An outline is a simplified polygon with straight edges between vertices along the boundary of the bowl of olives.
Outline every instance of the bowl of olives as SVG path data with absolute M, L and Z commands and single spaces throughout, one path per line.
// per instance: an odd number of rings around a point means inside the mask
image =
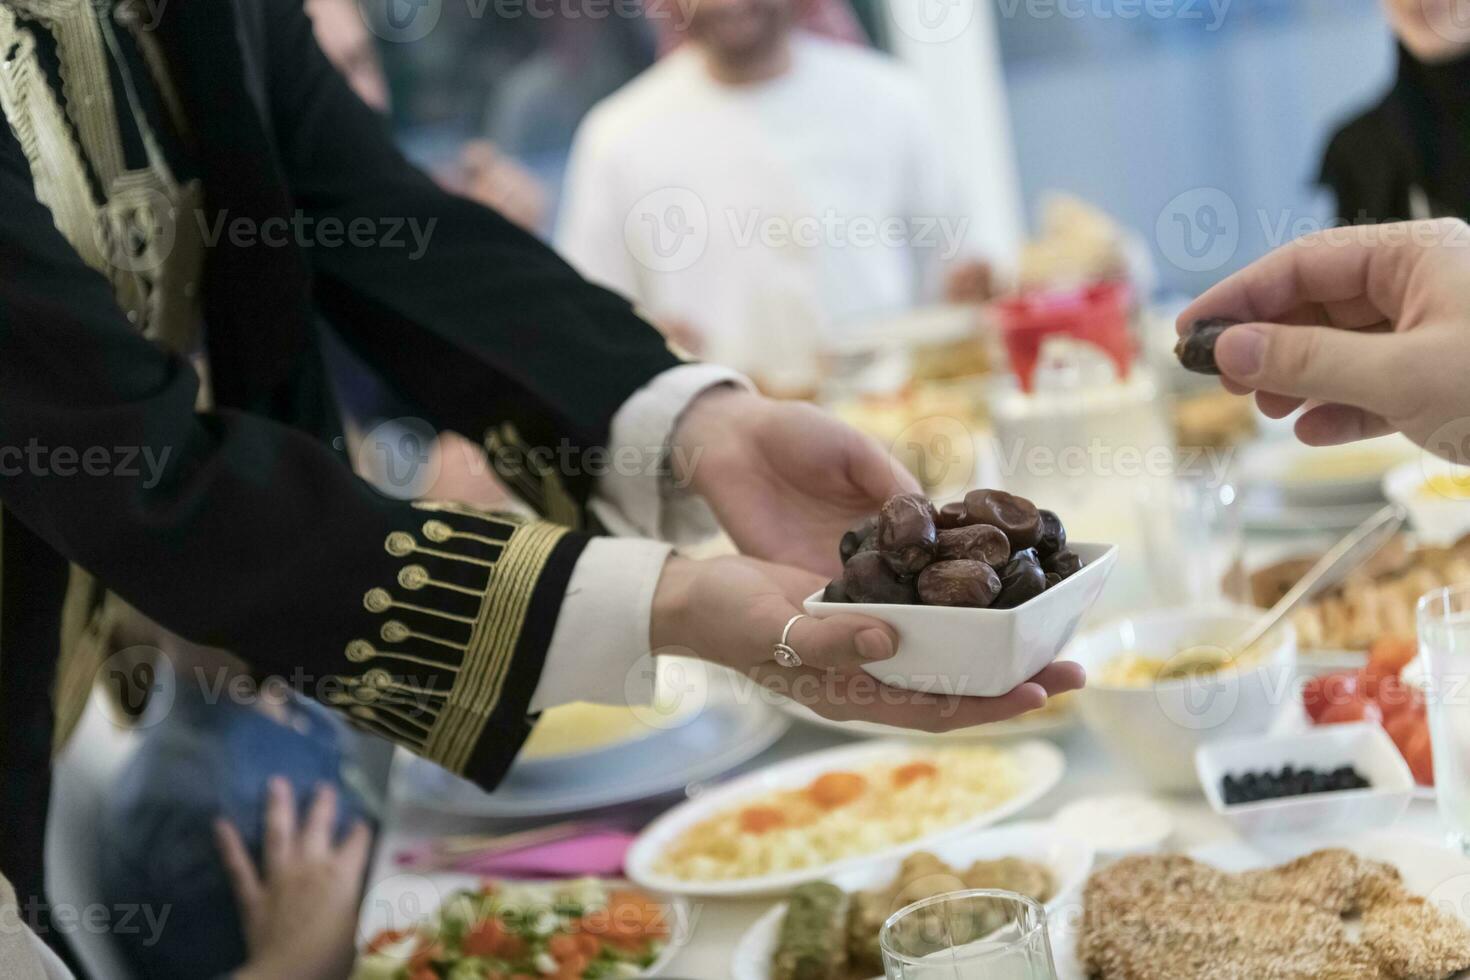
M 914 690 L 991 697 L 1004 694 L 1036 674 L 1056 657 L 1100 594 L 1116 558 L 1117 546 L 1069 542 L 1061 518 L 1021 497 L 998 490 L 982 489 L 938 508 L 920 494 L 890 497 L 879 511 L 848 530 L 839 545 L 843 574 L 805 601 L 805 612 L 818 618 L 856 612 L 885 621 L 900 633 L 896 657 L 865 669 L 892 686 Z

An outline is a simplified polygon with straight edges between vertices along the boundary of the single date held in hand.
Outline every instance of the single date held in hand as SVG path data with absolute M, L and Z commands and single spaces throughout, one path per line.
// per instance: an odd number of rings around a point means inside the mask
M 976 490 L 938 510 L 921 494 L 896 495 L 885 502 L 878 515 L 866 517 L 844 535 L 839 546 L 844 572 L 827 587 L 822 600 L 829 602 L 930 605 L 1007 609 L 1019 606 L 1081 570 L 1081 559 L 1067 547 L 1065 527 L 1054 512 L 1038 509 L 1032 502 L 1000 490 Z
M 1176 344 L 1175 353 L 1182 366 L 1192 372 L 1210 375 L 1222 374 L 1215 359 L 1215 348 L 1219 339 L 1228 328 L 1238 325 L 1239 321 L 1223 318 L 1204 318 L 1193 321 Z

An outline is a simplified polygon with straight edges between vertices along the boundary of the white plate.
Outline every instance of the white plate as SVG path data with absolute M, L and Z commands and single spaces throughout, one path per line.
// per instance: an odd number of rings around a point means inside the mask
M 1340 446 L 1309 447 L 1291 438 L 1257 442 L 1243 453 L 1240 465 L 1243 482 L 1249 486 L 1278 490 L 1287 505 L 1317 507 L 1382 502 L 1382 478 L 1399 463 L 1419 457 L 1420 451 L 1406 436 L 1394 435 Z
M 585 811 L 681 792 L 689 785 L 718 777 L 755 757 L 776 742 L 790 728 L 790 719 L 757 695 L 733 689 L 744 681 L 713 667 L 709 678 L 729 677 L 730 683 L 717 682 L 698 687 L 705 699 L 701 710 L 680 726 L 618 749 L 551 763 L 515 764 L 494 792 L 486 792 L 436 765 L 400 750 L 393 769 L 393 798 L 411 800 L 416 806 L 464 816 L 495 818 L 533 818 Z
M 1292 505 L 1286 502 L 1283 494 L 1275 488 L 1256 487 L 1243 490 L 1240 506 L 1240 519 L 1245 531 L 1279 534 L 1310 534 L 1353 530 L 1382 507 L 1382 501 L 1325 506 Z
M 655 673 L 654 706 L 570 706 L 552 708 L 541 716 L 536 729 L 549 724 L 597 729 L 605 726 L 601 715 L 576 716 L 580 708 L 615 714 L 624 712 L 627 721 L 620 738 L 579 748 L 537 751 L 535 730 L 518 757 L 516 765 L 522 770 L 543 766 L 549 774 L 564 766 L 570 775 L 574 767 L 617 765 L 619 755 L 630 750 L 647 751 L 646 743 L 682 728 L 704 707 L 706 699 L 702 694 L 708 687 L 708 672 L 701 664 L 683 657 L 659 657 L 652 669 Z M 613 717 L 613 723 L 623 720 Z
M 1024 782 L 1015 796 L 1000 805 L 942 831 L 849 858 L 798 870 L 748 878 L 703 882 L 682 880 L 655 869 L 663 852 L 689 828 L 719 813 L 780 790 L 804 787 L 821 774 L 838 770 L 854 770 L 888 761 L 923 755 L 927 750 L 923 745 L 897 740 L 868 742 L 810 753 L 736 779 L 677 806 L 647 827 L 634 843 L 626 858 L 626 873 L 635 882 L 656 892 L 717 897 L 781 895 L 800 884 L 823 879 L 858 866 L 930 848 L 938 841 L 966 834 L 1004 819 L 1030 806 L 1057 784 L 1066 768 L 1062 751 L 1046 741 L 1030 740 L 1003 748 L 1015 757 Z
M 374 884 L 365 895 L 359 914 L 357 945 L 359 953 L 370 938 L 385 929 L 403 929 L 412 928 L 432 915 L 449 896 L 458 891 L 479 888 L 488 877 L 458 873 L 437 873 L 425 874 L 399 873 Z M 680 896 L 655 896 L 664 904 L 670 924 L 670 941 L 655 960 L 639 976 L 652 976 L 660 974 L 687 943 L 694 925 L 687 903 Z M 515 881 L 515 886 L 554 887 L 566 881 Z M 624 881 L 616 879 L 600 879 L 605 886 L 612 888 L 627 885 Z
M 891 625 L 900 634 L 899 652 L 889 660 L 863 666 L 868 673 L 891 686 L 934 693 L 992 697 L 1003 695 L 1034 676 L 1055 659 L 1101 593 L 1118 555 L 1117 545 L 1074 543 L 1069 545 L 1084 564 L 1078 572 L 1016 608 L 1008 609 L 824 602 L 820 591 L 804 601 L 805 612 L 818 618 L 849 614 L 867 615 Z
M 1048 822 L 1026 822 L 991 829 L 972 835 L 948 840 L 928 849 L 947 864 L 961 869 L 976 861 L 1010 857 L 1025 859 L 1047 866 L 1057 885 L 1056 893 L 1046 905 L 1048 912 L 1053 912 L 1079 893 L 1092 867 L 1094 856 L 1091 848 L 1082 842 L 1061 834 Z M 776 948 L 781 922 L 787 907 L 784 901 L 769 910 L 743 935 L 735 951 L 731 967 L 732 980 L 769 980 L 771 960 Z M 831 877 L 832 883 L 848 892 L 882 887 L 893 880 L 899 872 L 902 858 L 895 858 L 854 869 Z
M 954 742 L 1006 740 L 1059 735 L 1076 727 L 1080 720 L 1073 702 L 1062 708 L 1027 714 L 1017 718 L 939 734 L 915 732 L 867 721 L 835 721 L 818 715 L 808 707 L 783 698 L 775 703 L 779 709 L 800 722 L 854 736 L 885 738 L 905 738 L 915 741 Z
M 1408 836 L 1400 832 L 1378 831 L 1372 833 L 1333 840 L 1314 841 L 1309 844 L 1298 841 L 1276 848 L 1262 841 L 1231 840 L 1194 849 L 1188 855 L 1196 860 L 1232 873 L 1274 867 L 1314 851 L 1329 847 L 1343 847 L 1363 858 L 1386 862 L 1398 868 L 1408 889 L 1429 899 L 1436 908 L 1445 909 L 1470 924 L 1470 858 L 1430 840 Z M 1049 923 L 1058 980 L 1088 980 L 1076 959 L 1077 916 L 1069 916 L 1068 920 Z

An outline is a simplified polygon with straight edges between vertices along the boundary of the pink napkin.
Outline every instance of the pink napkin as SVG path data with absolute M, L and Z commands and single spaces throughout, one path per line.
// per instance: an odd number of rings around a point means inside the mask
M 622 875 L 625 856 L 636 836 L 624 831 L 604 830 L 519 850 L 485 856 L 472 853 L 463 856 L 453 864 L 452 870 L 490 877 L 513 878 L 554 878 L 588 876 L 604 877 Z M 400 864 L 406 856 L 412 861 L 412 854 L 400 855 Z

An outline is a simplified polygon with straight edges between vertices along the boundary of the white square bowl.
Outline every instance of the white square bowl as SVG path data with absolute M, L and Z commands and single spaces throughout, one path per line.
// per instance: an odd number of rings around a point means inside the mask
M 1385 731 L 1375 723 L 1329 725 L 1301 734 L 1267 736 L 1210 743 L 1196 751 L 1196 769 L 1203 790 L 1213 810 L 1230 820 L 1241 834 L 1249 836 L 1307 833 L 1323 835 L 1385 827 L 1397 821 L 1413 796 L 1414 784 L 1409 768 Z M 1225 805 L 1222 784 L 1225 776 L 1264 771 L 1278 772 L 1286 766 L 1330 771 L 1350 765 L 1371 784 L 1367 789 L 1325 792 L 1243 804 Z
M 1227 671 L 1146 684 L 1108 684 L 1105 679 L 1107 666 L 1126 652 L 1164 658 L 1195 645 L 1228 646 L 1259 619 L 1260 609 L 1220 605 L 1204 605 L 1151 610 L 1104 623 L 1076 638 L 1061 655 L 1081 665 L 1089 675 L 1088 685 L 1076 694 L 1079 713 L 1096 740 L 1155 789 L 1176 793 L 1197 789 L 1195 751 L 1202 744 L 1265 734 L 1292 691 L 1292 676 L 1297 652 L 1295 632 L 1289 623 L 1274 629 L 1258 646 L 1258 660 Z
M 932 693 L 990 697 L 1005 694 L 1046 667 L 1070 640 L 1084 614 L 1098 599 L 1118 554 L 1115 545 L 1076 543 L 1068 545 L 1084 563 L 1077 573 L 1020 606 L 1004 610 L 915 605 L 822 602 L 820 591 L 804 601 L 805 612 L 818 619 L 844 614 L 865 614 L 893 626 L 899 634 L 899 651 L 894 658 L 865 668 L 871 675 L 895 687 Z

